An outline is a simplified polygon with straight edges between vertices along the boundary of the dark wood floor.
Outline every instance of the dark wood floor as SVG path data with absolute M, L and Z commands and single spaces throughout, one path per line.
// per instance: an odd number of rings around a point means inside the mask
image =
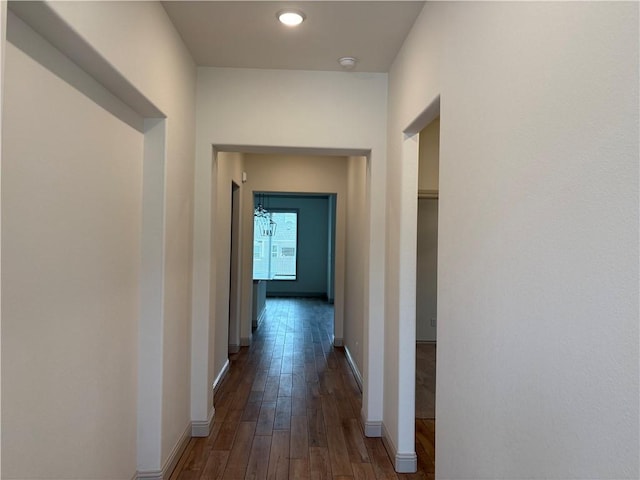
M 415 413 L 417 419 L 435 419 L 435 401 L 436 397 L 435 393 L 436 383 L 436 343 L 417 343 L 416 348 L 416 390 Z
M 364 437 L 360 420 L 361 394 L 342 350 L 331 346 L 333 309 L 323 301 L 309 299 L 269 299 L 266 318 L 254 333 L 252 346 L 230 357 L 232 367 L 213 400 L 216 408 L 212 431 L 208 438 L 192 438 L 170 480 L 257 479 L 434 479 L 435 425 L 434 420 L 418 420 L 416 427 L 416 448 L 419 459 L 419 471 L 415 474 L 396 474 L 381 439 Z

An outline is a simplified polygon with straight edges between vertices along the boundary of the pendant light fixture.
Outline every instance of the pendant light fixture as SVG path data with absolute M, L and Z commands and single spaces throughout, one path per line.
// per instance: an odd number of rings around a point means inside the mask
M 264 194 L 257 194 L 257 204 L 254 209 L 254 216 L 257 220 L 257 227 L 259 230 L 261 236 L 271 237 L 276 234 L 277 223 L 273 221 L 271 213 L 265 208 L 265 198 Z

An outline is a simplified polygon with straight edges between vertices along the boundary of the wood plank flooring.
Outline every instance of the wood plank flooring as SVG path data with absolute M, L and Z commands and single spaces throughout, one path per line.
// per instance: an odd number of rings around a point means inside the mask
M 311 299 L 269 299 L 266 317 L 254 334 L 252 346 L 230 357 L 231 367 L 214 400 L 216 410 L 211 434 L 206 438 L 192 438 L 172 475 L 171 480 L 283 479 L 336 480 L 356 479 L 367 480 L 398 479 L 403 480 L 434 479 L 435 437 L 435 421 L 418 419 L 416 426 L 416 446 L 419 470 L 414 474 L 396 474 L 380 438 L 365 438 L 360 420 L 361 394 L 343 351 L 332 346 L 333 308 L 323 301 Z
M 432 343 L 416 343 L 416 400 L 415 407 L 416 418 L 421 419 L 435 419 L 435 409 L 436 367 L 436 344 Z

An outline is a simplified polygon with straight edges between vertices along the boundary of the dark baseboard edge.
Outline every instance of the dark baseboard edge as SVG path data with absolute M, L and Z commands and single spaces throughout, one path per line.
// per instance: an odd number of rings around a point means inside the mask
M 362 376 L 347 346 L 344 346 L 345 355 L 353 373 L 361 393 L 363 390 L 363 385 Z

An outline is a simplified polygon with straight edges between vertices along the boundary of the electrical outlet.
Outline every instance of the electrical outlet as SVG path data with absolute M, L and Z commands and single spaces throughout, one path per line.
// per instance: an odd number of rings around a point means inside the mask
M 432 327 L 436 327 L 437 326 L 437 322 L 436 317 L 431 317 L 430 322 Z

